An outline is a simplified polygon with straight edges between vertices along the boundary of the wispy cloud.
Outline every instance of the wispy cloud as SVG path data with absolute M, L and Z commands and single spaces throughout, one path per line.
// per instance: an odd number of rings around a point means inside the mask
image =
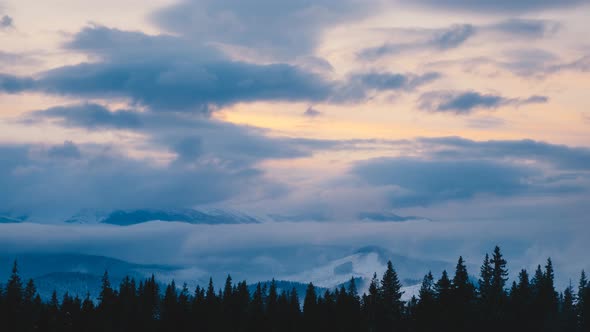
M 495 109 L 504 106 L 512 106 L 517 107 L 529 104 L 536 104 L 548 102 L 548 97 L 535 95 L 527 98 L 509 98 L 493 94 L 483 94 L 478 92 L 472 91 L 456 92 L 458 91 L 435 91 L 422 94 L 419 99 L 418 103 L 420 109 L 431 112 L 450 113 L 461 115 L 465 114 L 469 114 L 477 110 L 486 109 Z

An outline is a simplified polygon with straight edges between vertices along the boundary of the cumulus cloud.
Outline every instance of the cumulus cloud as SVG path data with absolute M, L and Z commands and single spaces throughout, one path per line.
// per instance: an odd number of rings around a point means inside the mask
M 504 106 L 513 106 L 517 107 L 529 104 L 536 104 L 548 102 L 548 97 L 535 95 L 527 98 L 507 98 L 500 95 L 490 94 L 484 94 L 474 91 L 456 92 L 458 91 L 435 91 L 422 94 L 418 101 L 420 109 L 431 112 L 452 113 L 460 115 L 469 114 L 477 110 L 486 109 L 495 109 Z

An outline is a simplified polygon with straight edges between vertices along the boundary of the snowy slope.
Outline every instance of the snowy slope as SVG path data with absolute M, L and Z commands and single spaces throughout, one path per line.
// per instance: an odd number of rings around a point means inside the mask
M 280 279 L 301 282 L 310 282 L 320 287 L 331 288 L 347 282 L 353 277 L 355 278 L 370 279 L 375 272 L 379 276 L 385 272 L 386 266 L 381 261 L 378 253 L 372 252 L 368 253 L 357 253 L 331 262 L 324 266 L 318 267 L 295 275 L 287 276 Z
M 317 286 L 327 288 L 333 288 L 346 283 L 353 277 L 358 280 L 357 285 L 360 294 L 367 292 L 372 277 L 376 273 L 378 278 L 381 278 L 387 267 L 387 261 L 391 260 L 404 286 L 402 290 L 404 291 L 403 299 L 408 300 L 413 296 L 417 296 L 420 288 L 419 280 L 423 277 L 424 271 L 448 268 L 448 264 L 444 262 L 432 261 L 425 261 L 406 257 L 394 254 L 380 247 L 371 246 L 359 249 L 354 254 L 338 259 L 332 261 L 324 265 L 299 273 L 282 277 L 281 279 L 307 283 L 311 282 Z

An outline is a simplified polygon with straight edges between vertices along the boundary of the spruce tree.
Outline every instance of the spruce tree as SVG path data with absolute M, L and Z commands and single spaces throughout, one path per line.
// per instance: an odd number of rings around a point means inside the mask
M 565 289 L 561 298 L 559 326 L 559 331 L 576 331 L 577 327 L 577 314 L 575 306 L 575 296 L 573 287 L 570 282 L 569 286 Z
M 7 283 L 4 298 L 4 304 L 6 312 L 6 325 L 9 330 L 17 331 L 22 329 L 22 321 L 23 317 L 21 316 L 23 309 L 23 285 L 18 270 L 18 265 L 15 259 L 13 265 L 11 274 Z
M 480 296 L 483 303 L 487 303 L 492 286 L 492 267 L 490 262 L 489 255 L 486 253 L 483 263 L 480 269 L 480 279 L 478 280 L 479 290 Z
M 475 302 L 475 289 L 472 283 L 470 282 L 468 272 L 463 258 L 460 256 L 457 263 L 454 277 L 452 281 L 451 298 L 451 302 L 452 310 L 450 320 L 451 318 L 453 329 L 456 331 L 469 331 L 473 329 L 473 320 L 472 309 Z
M 430 272 L 424 276 L 419 293 L 419 299 L 415 309 L 416 323 L 417 330 L 421 332 L 431 331 L 435 329 L 436 323 L 436 314 L 437 310 L 436 303 L 436 296 L 433 274 Z
M 578 325 L 581 331 L 585 332 L 590 331 L 590 285 L 584 270 L 582 270 L 578 286 L 577 299 Z
M 380 296 L 381 297 L 380 302 L 383 307 L 384 312 L 383 313 L 383 328 L 386 330 L 390 330 L 400 325 L 404 304 L 401 298 L 403 293 L 401 290 L 402 285 L 394 268 L 390 260 L 387 264 L 387 268 L 381 281 Z
M 308 331 L 317 331 L 318 329 L 319 318 L 318 307 L 318 299 L 315 287 L 313 283 L 309 283 L 306 290 L 303 307 L 303 314 L 305 330 Z
M 438 328 L 442 331 L 450 331 L 452 328 L 451 314 L 452 310 L 452 283 L 448 276 L 447 270 L 443 270 L 441 277 L 435 284 L 436 295 L 437 305 L 437 317 L 436 321 L 438 324 Z

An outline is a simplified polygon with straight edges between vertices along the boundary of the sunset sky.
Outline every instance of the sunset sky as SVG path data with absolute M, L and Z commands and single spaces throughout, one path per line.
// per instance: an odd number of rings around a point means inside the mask
M 583 0 L 552 1 L 424 0 L 415 1 L 359 0 L 274 1 L 268 0 L 115 1 L 73 0 L 1 0 L 0 11 L 0 210 L 48 219 L 67 216 L 83 208 L 112 209 L 218 206 L 309 221 L 351 221 L 366 211 L 417 215 L 435 220 L 553 220 L 557 223 L 588 221 L 590 185 L 590 41 L 590 4 Z

